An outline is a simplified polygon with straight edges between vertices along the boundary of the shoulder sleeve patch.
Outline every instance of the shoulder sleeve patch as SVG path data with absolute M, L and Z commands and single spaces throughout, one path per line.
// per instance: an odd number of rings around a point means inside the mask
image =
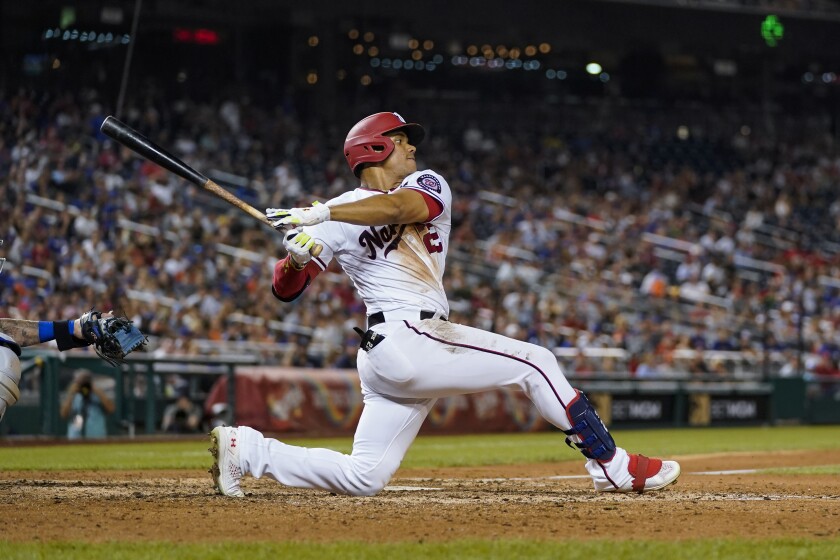
M 434 176 L 430 174 L 424 174 L 417 178 L 417 184 L 422 188 L 432 193 L 440 194 L 442 190 L 441 184 L 439 180 Z

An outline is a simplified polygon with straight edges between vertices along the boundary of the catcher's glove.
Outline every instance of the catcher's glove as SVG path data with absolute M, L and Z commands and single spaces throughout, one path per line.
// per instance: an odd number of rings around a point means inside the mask
M 91 310 L 80 318 L 83 336 L 89 343 L 93 344 L 97 354 L 106 361 L 115 366 L 122 364 L 129 353 L 145 346 L 147 342 L 147 337 L 133 325 L 132 321 L 124 317 L 115 317 L 111 316 L 103 318 L 101 312 Z

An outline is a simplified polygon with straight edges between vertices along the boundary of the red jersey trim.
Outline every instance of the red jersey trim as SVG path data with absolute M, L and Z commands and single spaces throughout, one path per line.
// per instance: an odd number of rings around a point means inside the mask
M 416 189 L 410 189 L 421 194 L 423 197 L 428 209 L 429 215 L 427 219 L 424 223 L 429 222 L 440 216 L 443 212 L 443 203 L 431 195 L 423 191 Z

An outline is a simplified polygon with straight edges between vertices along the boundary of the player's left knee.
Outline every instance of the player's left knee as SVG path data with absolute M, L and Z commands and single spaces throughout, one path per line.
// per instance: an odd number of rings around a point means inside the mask
M 350 493 L 357 496 L 372 496 L 377 494 L 383 490 L 391 479 L 397 468 L 398 464 L 394 466 L 387 461 L 383 461 L 378 464 L 369 468 L 362 468 L 356 471 L 356 483 Z
M 352 487 L 348 493 L 353 496 L 367 497 L 376 495 L 384 489 L 387 484 L 388 480 L 364 478 L 358 481 L 356 485 Z
M 370 497 L 376 495 L 383 490 L 387 483 L 380 483 L 372 483 L 362 486 L 356 488 L 349 493 L 353 496 L 364 497 Z

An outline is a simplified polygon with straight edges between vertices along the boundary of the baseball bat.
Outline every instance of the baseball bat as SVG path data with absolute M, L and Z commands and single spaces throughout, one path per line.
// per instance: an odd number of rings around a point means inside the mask
M 155 143 L 137 131 L 112 116 L 108 116 L 102 124 L 100 130 L 105 134 L 121 144 L 154 163 L 215 195 L 264 224 L 274 229 L 270 220 L 261 212 L 237 197 L 188 165 L 183 161 Z M 316 258 L 322 250 L 322 246 L 316 244 L 309 252 Z

